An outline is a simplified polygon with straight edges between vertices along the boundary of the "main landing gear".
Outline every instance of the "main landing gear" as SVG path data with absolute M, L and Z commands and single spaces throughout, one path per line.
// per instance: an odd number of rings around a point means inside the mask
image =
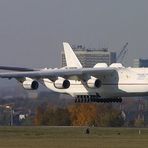
M 101 96 L 92 95 L 88 96 L 90 95 L 80 95 L 75 98 L 75 103 L 90 103 L 94 102 L 99 103 L 121 103 L 122 102 L 122 98 L 118 97 L 120 98 L 103 98 L 105 99 L 101 98 L 99 97 Z

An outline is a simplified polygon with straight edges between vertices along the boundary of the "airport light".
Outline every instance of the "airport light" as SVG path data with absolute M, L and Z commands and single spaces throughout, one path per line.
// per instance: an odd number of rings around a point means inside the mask
M 12 106 L 7 105 L 6 108 L 9 109 L 10 109 L 10 126 L 13 126 L 13 115 L 14 111 L 12 107 Z
M 14 111 L 12 106 L 8 105 L 0 105 L 0 107 L 2 107 L 10 110 L 10 126 L 13 126 L 13 117 Z
M 6 109 L 10 109 L 11 107 L 7 105 L 5 107 Z

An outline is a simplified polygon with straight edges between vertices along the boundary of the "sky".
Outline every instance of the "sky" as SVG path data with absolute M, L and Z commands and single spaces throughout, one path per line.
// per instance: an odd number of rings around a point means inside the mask
M 112 51 L 120 51 L 125 43 L 128 42 L 128 53 L 126 56 L 126 60 L 125 64 L 132 67 L 134 58 L 148 58 L 148 8 L 147 10 L 148 0 L 76 0 L 0 0 L 0 65 L 30 67 L 40 68 L 51 67 L 61 67 L 61 52 L 63 49 L 62 42 L 64 41 L 68 42 L 72 45 L 77 45 L 81 44 L 89 48 L 108 48 Z

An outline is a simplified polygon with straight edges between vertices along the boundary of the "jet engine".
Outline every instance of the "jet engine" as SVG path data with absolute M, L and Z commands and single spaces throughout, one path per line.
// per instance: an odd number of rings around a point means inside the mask
M 101 87 L 101 81 L 99 79 L 95 78 L 90 78 L 92 79 L 87 80 L 87 86 L 91 88 L 97 88 Z
M 70 83 L 69 80 L 59 77 L 54 83 L 54 86 L 59 89 L 66 89 L 70 87 Z
M 30 79 L 26 79 L 25 82 L 24 80 L 22 84 L 24 88 L 30 90 L 34 90 L 38 89 L 39 85 L 39 83 L 35 80 Z

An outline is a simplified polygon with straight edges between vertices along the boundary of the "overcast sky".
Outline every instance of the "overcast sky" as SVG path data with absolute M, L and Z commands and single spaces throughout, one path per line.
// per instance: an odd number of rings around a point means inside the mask
M 29 67 L 60 67 L 61 58 L 60 57 L 61 50 L 63 49 L 62 42 L 66 41 L 72 44 L 81 44 L 87 47 L 94 47 L 96 48 L 107 47 L 116 51 L 120 51 L 123 45 L 127 42 L 129 42 L 128 48 L 129 50 L 127 57 L 127 65 L 133 65 L 132 58 L 148 58 L 148 0 L 0 0 L 0 65 L 22 66 Z

